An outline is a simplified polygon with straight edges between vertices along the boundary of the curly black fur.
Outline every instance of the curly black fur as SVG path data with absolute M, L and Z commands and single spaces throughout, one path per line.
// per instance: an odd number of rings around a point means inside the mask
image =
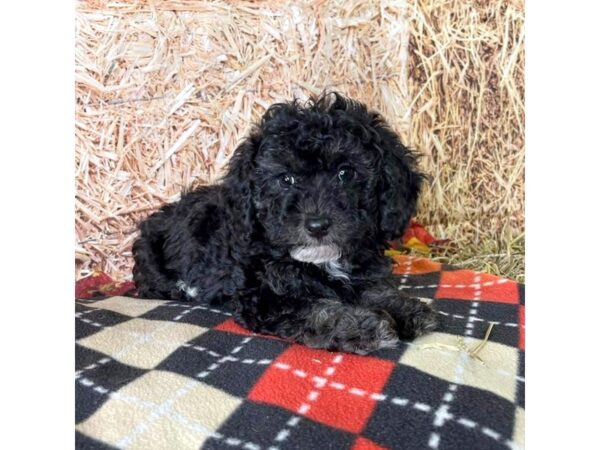
M 391 262 L 384 254 L 386 242 L 401 235 L 413 213 L 424 176 L 417 170 L 415 154 L 406 148 L 380 115 L 361 104 L 333 92 L 301 104 L 297 101 L 272 105 L 234 153 L 227 173 L 219 184 L 184 193 L 178 202 L 166 205 L 140 224 L 141 235 L 132 248 L 135 260 L 134 277 L 141 297 L 182 300 L 200 299 L 214 303 L 227 302 L 234 306 L 236 321 L 251 330 L 293 339 L 313 347 L 340 350 L 363 354 L 377 349 L 396 345 L 399 338 L 411 339 L 436 327 L 436 316 L 429 306 L 400 294 L 391 271 Z

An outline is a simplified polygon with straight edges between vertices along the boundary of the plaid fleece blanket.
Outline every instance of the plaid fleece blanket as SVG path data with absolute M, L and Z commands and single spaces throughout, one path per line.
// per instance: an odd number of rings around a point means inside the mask
M 134 449 L 350 449 L 354 450 L 397 449 L 499 449 L 524 448 L 524 286 L 503 278 L 444 265 L 421 258 L 395 255 L 395 269 L 406 293 L 432 302 L 442 318 L 439 331 L 398 347 L 363 356 L 315 350 L 274 338 L 253 334 L 233 323 L 230 312 L 204 304 L 146 300 L 123 296 L 132 294 L 132 283 L 116 283 L 100 273 L 77 282 L 76 321 L 76 448 L 81 449 L 129 448 Z

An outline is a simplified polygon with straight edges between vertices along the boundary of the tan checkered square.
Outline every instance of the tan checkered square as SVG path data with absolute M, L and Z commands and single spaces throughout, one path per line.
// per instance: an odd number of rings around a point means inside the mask
M 115 446 L 131 449 L 176 449 L 198 448 L 213 434 L 243 401 L 196 380 L 165 371 L 153 371 L 124 387 L 89 418 L 77 426 L 77 430 L 93 438 L 101 440 Z
M 146 369 L 153 368 L 184 343 L 206 332 L 206 328 L 184 323 L 148 320 L 137 318 L 105 329 L 77 342 L 81 345 L 108 355 L 113 358 L 125 364 Z
M 515 420 L 512 439 L 520 448 L 525 448 L 525 411 L 522 407 L 517 407 L 515 414 Z
M 161 305 L 166 303 L 166 301 L 160 300 L 150 300 L 116 296 L 93 303 L 93 307 L 112 311 L 132 317 L 137 317 L 144 314 Z
M 477 355 L 483 360 L 483 364 L 467 355 L 465 351 L 459 348 L 463 338 L 454 335 L 442 333 L 434 333 L 417 339 L 402 356 L 399 362 L 448 381 L 490 391 L 514 403 L 516 392 L 516 385 L 515 380 L 518 368 L 518 349 L 489 341 Z M 475 348 L 482 340 L 471 338 L 465 338 L 464 342 L 469 349 Z M 460 370 L 460 364 L 464 364 L 464 370 Z

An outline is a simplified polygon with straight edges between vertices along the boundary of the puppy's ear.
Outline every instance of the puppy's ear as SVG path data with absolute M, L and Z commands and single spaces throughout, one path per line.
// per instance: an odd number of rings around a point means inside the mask
M 228 187 L 233 194 L 233 198 L 242 216 L 239 216 L 249 228 L 253 222 L 254 212 L 254 207 L 252 199 L 252 184 L 253 174 L 255 170 L 255 160 L 260 143 L 259 135 L 255 130 L 236 148 L 228 164 L 227 172 L 223 178 L 223 184 Z
M 228 164 L 226 175 L 224 177 L 224 181 L 229 184 L 240 186 L 244 185 L 249 188 L 252 173 L 255 168 L 255 158 L 258 151 L 259 143 L 256 133 L 253 133 L 242 142 L 235 150 Z
M 391 130 L 383 118 L 378 113 L 371 113 L 371 129 L 374 133 L 373 142 L 381 157 L 381 163 L 379 185 L 379 229 L 382 239 L 386 241 L 392 240 L 402 235 L 415 211 L 422 183 L 425 177 L 417 168 L 417 155 L 403 145 L 398 135 Z
M 296 126 L 296 122 L 288 120 L 290 116 L 297 112 L 298 100 L 293 100 L 292 102 L 284 103 L 276 103 L 270 106 L 265 112 L 258 123 L 255 123 L 248 137 L 236 148 L 228 166 L 228 171 L 224 178 L 226 182 L 234 183 L 243 181 L 250 182 L 252 173 L 255 169 L 255 160 L 264 136 L 275 134 L 285 128 L 286 123 Z

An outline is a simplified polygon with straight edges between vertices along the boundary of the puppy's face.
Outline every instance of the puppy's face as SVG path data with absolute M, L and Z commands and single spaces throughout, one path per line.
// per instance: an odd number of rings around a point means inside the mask
M 375 203 L 377 182 L 377 163 L 373 154 L 365 149 L 355 137 L 334 124 L 322 124 L 323 117 L 315 117 L 314 122 L 307 118 L 290 131 L 264 134 L 260 150 L 255 161 L 256 167 L 254 180 L 253 201 L 268 239 L 274 244 L 287 247 L 292 257 L 298 260 L 317 264 L 335 260 L 354 245 L 370 231 L 375 232 L 377 216 L 373 212 Z
M 295 259 L 316 264 L 336 261 L 340 256 L 354 252 L 365 245 L 379 245 L 401 234 L 414 211 L 422 176 L 415 168 L 415 157 L 401 142 L 379 114 L 368 111 L 364 105 L 331 93 L 302 105 L 295 102 L 272 105 L 251 135 L 235 152 L 226 179 L 253 208 L 270 244 L 287 252 Z

